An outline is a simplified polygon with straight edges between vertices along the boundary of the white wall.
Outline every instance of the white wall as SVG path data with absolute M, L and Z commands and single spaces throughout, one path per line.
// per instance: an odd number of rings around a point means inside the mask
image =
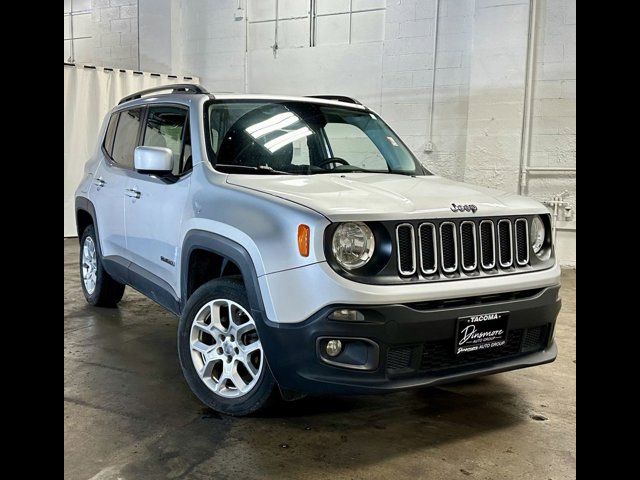
M 319 46 L 308 52 L 301 49 L 281 49 L 276 59 L 270 50 L 259 50 L 251 52 L 249 58 L 249 90 L 280 94 L 306 95 L 319 94 L 342 94 L 354 97 L 375 109 L 379 109 L 382 71 L 382 42 L 370 44 L 345 45 L 340 47 L 332 46 Z
M 125 69 L 138 69 L 138 22 L 137 0 L 92 0 L 92 7 L 93 49 L 76 56 L 76 63 L 91 63 L 96 65 L 114 67 Z
M 513 192 L 517 191 L 521 146 L 524 108 L 529 9 L 529 0 L 483 0 L 476 4 L 473 29 L 473 50 L 470 79 L 467 144 L 467 155 L 464 180 Z
M 139 18 L 142 20 L 139 25 L 140 70 L 161 73 L 174 73 L 172 69 L 172 0 L 139 0 Z M 178 73 L 188 73 L 186 72 L 174 72 Z
M 238 4 L 237 0 L 174 0 L 172 7 L 172 67 L 178 71 L 197 71 L 204 86 L 213 92 L 244 92 L 245 40 L 245 21 L 235 21 L 234 14 Z
M 436 63 L 435 90 L 433 84 L 435 0 L 403 0 L 387 2 L 383 65 L 382 113 L 387 121 L 399 132 L 415 153 L 430 169 L 436 173 L 460 180 L 464 179 L 465 170 L 469 80 L 475 0 L 441 0 L 439 6 L 438 39 Z M 431 120 L 430 107 L 432 92 L 434 92 L 433 137 L 429 137 L 428 133 Z M 433 153 L 424 152 L 428 141 L 433 142 Z
M 576 0 L 539 0 L 540 6 L 537 31 L 533 115 L 533 121 L 531 141 L 531 165 L 546 167 L 572 167 L 576 165 Z M 568 194 L 565 198 L 574 211 L 574 220 L 563 225 L 569 227 L 575 227 L 576 184 L 575 175 L 554 175 L 532 174 L 529 179 L 527 193 L 536 198 L 544 200 L 559 192 L 566 190 Z

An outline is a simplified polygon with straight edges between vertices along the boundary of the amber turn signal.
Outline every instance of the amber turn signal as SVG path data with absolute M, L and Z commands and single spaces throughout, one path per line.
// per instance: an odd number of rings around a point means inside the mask
M 308 257 L 309 255 L 310 230 L 309 226 L 304 224 L 300 224 L 298 228 L 298 245 L 299 253 L 304 257 Z

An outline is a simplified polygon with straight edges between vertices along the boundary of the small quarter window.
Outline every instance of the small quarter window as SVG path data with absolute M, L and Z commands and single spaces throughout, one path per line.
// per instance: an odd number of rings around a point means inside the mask
M 113 150 L 113 145 L 117 124 L 118 123 L 119 113 L 116 113 L 111 116 L 107 129 L 105 136 L 104 144 L 104 148 L 107 153 L 111 158 Z

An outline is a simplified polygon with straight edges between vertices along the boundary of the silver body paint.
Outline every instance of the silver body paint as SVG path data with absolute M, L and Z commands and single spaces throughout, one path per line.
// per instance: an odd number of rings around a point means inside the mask
M 546 270 L 504 276 L 435 283 L 396 285 L 367 285 L 351 281 L 337 274 L 326 262 L 322 237 L 327 226 L 340 221 L 403 220 L 474 216 L 471 212 L 452 213 L 451 202 L 475 204 L 482 217 L 505 215 L 548 213 L 543 205 L 528 198 L 449 180 L 438 176 L 412 177 L 399 175 L 358 173 L 290 176 L 244 175 L 222 173 L 214 170 L 206 156 L 203 106 L 210 96 L 176 94 L 149 97 L 127 102 L 113 110 L 153 104 L 177 104 L 189 107 L 193 163 L 193 170 L 173 184 L 167 184 L 152 176 L 116 167 L 106 159 L 101 147 L 107 122 L 103 123 L 96 151 L 86 165 L 84 178 L 75 194 L 90 200 L 95 206 L 102 256 L 122 256 L 167 282 L 179 299 L 182 295 L 180 281 L 182 245 L 186 235 L 192 230 L 204 230 L 232 240 L 243 246 L 252 258 L 268 320 L 287 324 L 301 322 L 326 305 L 344 303 L 380 305 L 498 293 L 557 285 L 561 273 L 558 265 Z M 287 99 L 356 108 L 353 104 L 295 97 L 245 96 L 223 95 L 215 99 Z M 298 253 L 297 230 L 300 224 L 310 225 L 312 239 L 309 257 L 303 257 Z M 141 192 L 140 198 L 125 195 L 132 190 Z

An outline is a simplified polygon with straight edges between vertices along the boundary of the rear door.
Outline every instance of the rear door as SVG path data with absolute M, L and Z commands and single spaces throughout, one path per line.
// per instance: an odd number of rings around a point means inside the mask
M 129 259 L 126 241 L 125 226 L 125 191 L 129 182 L 129 175 L 133 167 L 133 153 L 139 138 L 143 109 L 138 108 L 120 112 L 113 114 L 110 120 L 102 150 L 105 159 L 100 164 L 96 172 L 90 198 L 95 207 L 98 232 L 102 255 L 106 257 L 120 257 Z

